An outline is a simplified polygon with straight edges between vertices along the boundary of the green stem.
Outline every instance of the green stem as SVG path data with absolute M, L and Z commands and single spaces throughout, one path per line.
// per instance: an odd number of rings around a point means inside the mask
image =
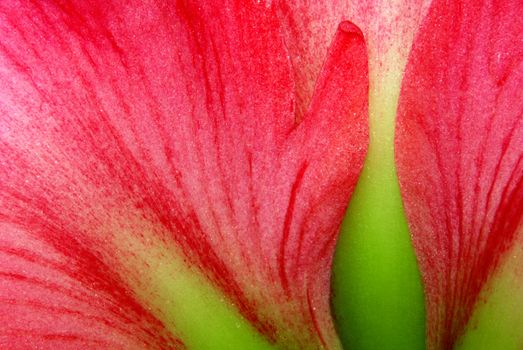
M 391 76 L 372 80 L 369 105 L 371 135 L 368 155 L 358 184 L 352 198 L 343 223 L 334 261 L 333 280 L 333 306 L 339 334 L 346 349 L 425 349 L 425 319 L 423 291 L 404 213 L 394 163 L 394 154 L 393 150 L 395 117 L 401 76 Z

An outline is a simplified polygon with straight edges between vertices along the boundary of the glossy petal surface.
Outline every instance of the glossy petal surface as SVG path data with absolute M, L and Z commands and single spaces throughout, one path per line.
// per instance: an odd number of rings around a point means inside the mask
M 366 153 L 368 79 L 366 50 L 361 31 L 349 23 L 342 23 L 334 38 L 302 122 L 296 125 L 294 75 L 274 9 L 269 4 L 239 1 L 213 2 L 171 1 L 13 1 L 0 4 L 0 137 L 1 300 L 0 311 L 5 325 L 0 334 L 0 343 L 14 349 L 26 346 L 28 334 L 38 334 L 43 348 L 127 348 L 140 347 L 159 348 L 205 347 L 205 335 L 190 338 L 195 327 L 213 328 L 213 309 L 189 309 L 185 300 L 198 305 L 185 276 L 204 276 L 197 282 L 222 292 L 221 304 L 231 304 L 270 342 L 301 349 L 338 346 L 329 311 L 330 264 L 338 227 Z
M 505 260 L 506 253 L 518 240 L 521 229 L 523 210 L 523 93 L 523 5 L 521 1 L 503 0 L 499 1 L 438 1 L 434 2 L 415 42 L 412 54 L 409 60 L 401 94 L 397 127 L 396 154 L 400 183 L 419 262 L 421 267 L 427 300 L 429 348 L 436 349 L 452 347 L 462 332 L 478 302 L 479 293 Z

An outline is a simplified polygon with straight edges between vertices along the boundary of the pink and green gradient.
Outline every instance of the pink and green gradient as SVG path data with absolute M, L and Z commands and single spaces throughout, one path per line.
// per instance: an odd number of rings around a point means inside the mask
M 523 236 L 523 4 L 520 0 L 288 1 L 106 0 L 0 1 L 0 324 L 0 349 L 42 349 L 523 349 Z
M 523 347 L 523 338 L 518 330 L 523 309 L 521 287 L 523 280 L 520 250 L 523 219 L 523 63 L 523 3 L 516 1 L 462 1 L 457 4 L 435 0 L 416 40 L 407 66 L 399 104 L 395 152 L 403 198 L 424 282 L 428 324 L 427 338 L 431 348 L 448 348 L 458 344 L 465 349 L 519 349 Z M 482 332 L 490 333 L 490 337 L 479 342 Z M 500 300 L 500 293 L 515 296 Z M 468 335 L 463 333 L 468 324 Z

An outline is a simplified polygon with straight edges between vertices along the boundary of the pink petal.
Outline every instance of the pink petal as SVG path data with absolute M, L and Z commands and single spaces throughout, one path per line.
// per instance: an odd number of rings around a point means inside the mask
M 168 334 L 161 322 L 155 319 L 153 315 L 128 294 L 126 286 L 113 269 L 95 256 L 95 252 L 84 247 L 72 237 L 63 237 L 56 227 L 41 228 L 40 237 L 35 237 L 35 232 L 27 232 L 18 225 L 2 224 L 0 243 L 0 321 L 2 325 L 0 332 L 0 348 L 5 349 L 150 349 L 166 349 L 183 348 L 182 343 Z
M 64 348 L 77 348 L 72 336 L 87 347 L 131 348 L 146 343 L 152 348 L 181 347 L 175 335 L 163 335 L 162 310 L 155 310 L 138 294 L 147 284 L 142 275 L 152 268 L 146 258 L 153 241 L 160 245 L 166 260 L 182 251 L 184 260 L 197 267 L 215 287 L 221 290 L 250 322 L 271 341 L 301 348 L 336 347 L 337 342 L 329 311 L 329 271 L 337 230 L 366 153 L 368 76 L 366 50 L 360 30 L 345 22 L 336 33 L 303 123 L 296 124 L 293 74 L 279 24 L 271 5 L 237 1 L 219 3 L 152 1 L 112 1 L 45 2 L 15 1 L 0 4 L 0 112 L 0 198 L 2 295 L 9 294 L 0 304 L 0 313 L 7 317 L 0 339 L 11 348 L 24 347 L 23 334 L 41 333 Z M 20 314 L 33 314 L 39 310 L 33 322 L 24 317 L 15 323 L 8 320 Z M 65 325 L 53 323 L 51 315 L 63 318 Z
M 401 186 L 415 246 L 423 276 L 427 298 L 429 348 L 451 348 L 470 317 L 480 291 L 503 260 L 502 256 L 514 243 L 522 227 L 523 205 L 523 61 L 523 6 L 519 0 L 491 1 L 469 0 L 460 2 L 435 1 L 415 43 L 407 68 L 401 95 L 397 126 L 396 155 Z
M 296 93 L 298 105 L 297 111 L 298 117 L 304 114 L 313 93 L 315 78 L 320 70 L 332 36 L 339 22 L 349 20 L 359 26 L 364 34 L 367 42 L 371 75 L 371 84 L 378 84 L 372 80 L 388 71 L 395 68 L 398 63 L 400 72 L 409 51 L 412 39 L 428 7 L 430 0 L 407 0 L 403 1 L 371 0 L 360 1 L 346 0 L 324 1 L 287 1 L 279 0 L 277 4 L 284 31 L 286 44 L 291 52 L 291 60 L 294 70 L 296 85 Z M 392 52 L 395 56 L 392 61 L 387 56 Z

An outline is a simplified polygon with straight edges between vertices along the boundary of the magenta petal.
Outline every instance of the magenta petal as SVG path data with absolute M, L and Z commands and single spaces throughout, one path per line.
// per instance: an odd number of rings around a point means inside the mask
M 396 155 L 402 191 L 416 249 L 423 276 L 427 298 L 429 348 L 448 348 L 452 346 L 468 321 L 481 290 L 497 268 L 504 253 L 513 246 L 522 223 L 523 209 L 523 49 L 523 7 L 520 0 L 478 1 L 471 0 L 458 2 L 438 1 L 434 2 L 417 38 L 408 64 L 401 95 L 397 128 Z
M 293 73 L 279 25 L 272 6 L 240 1 L 214 2 L 114 1 L 0 2 L 0 182 L 1 258 L 0 293 L 18 293 L 0 302 L 0 313 L 9 319 L 34 309 L 33 301 L 39 298 L 39 320 L 20 319 L 19 323 L 7 322 L 0 339 L 11 348 L 23 347 L 27 340 L 19 336 L 37 331 L 64 347 L 78 348 L 68 340 L 77 335 L 84 347 L 136 347 L 164 348 L 181 346 L 175 335 L 164 335 L 162 321 L 145 311 L 148 307 L 135 293 L 149 264 L 137 258 L 151 241 L 160 242 L 167 254 L 179 254 L 168 247 L 180 248 L 184 259 L 224 293 L 253 325 L 271 341 L 303 348 L 336 347 L 337 342 L 328 307 L 330 264 L 338 227 L 366 153 L 368 76 L 365 44 L 359 30 L 349 23 L 343 23 L 334 40 L 303 123 L 296 125 Z M 62 318 L 68 327 L 52 323 L 53 314 Z M 140 242 L 142 250 L 130 242 Z

